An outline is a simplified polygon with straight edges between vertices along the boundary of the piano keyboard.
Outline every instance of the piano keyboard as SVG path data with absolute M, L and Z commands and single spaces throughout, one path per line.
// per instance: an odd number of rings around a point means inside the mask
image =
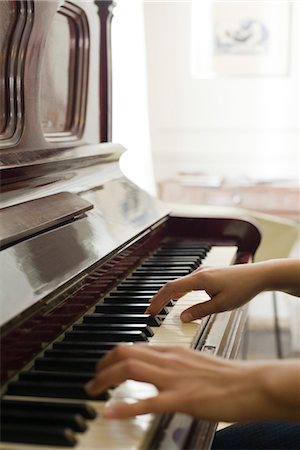
M 145 447 L 155 430 L 157 418 L 152 415 L 146 415 L 126 420 L 104 420 L 101 414 L 105 404 L 118 401 L 131 402 L 136 399 L 154 395 L 156 391 L 154 386 L 129 380 L 110 392 L 106 392 L 91 401 L 84 392 L 84 385 L 93 375 L 95 364 L 109 349 L 122 342 L 130 344 L 140 341 L 152 344 L 174 344 L 195 348 L 208 319 L 197 320 L 189 324 L 181 324 L 179 313 L 196 302 L 205 301 L 208 297 L 204 291 L 189 293 L 176 302 L 170 302 L 157 317 L 144 314 L 150 298 L 168 281 L 192 272 L 205 260 L 205 266 L 224 266 L 233 263 L 237 251 L 236 247 L 211 247 L 194 243 L 178 243 L 174 245 L 163 245 L 141 265 L 137 268 L 108 295 L 86 314 L 38 357 L 29 369 L 21 372 L 16 379 L 9 382 L 1 401 L 1 420 L 2 442 L 0 448 L 4 450 L 42 448 L 44 449 L 74 447 L 82 449 L 136 449 Z

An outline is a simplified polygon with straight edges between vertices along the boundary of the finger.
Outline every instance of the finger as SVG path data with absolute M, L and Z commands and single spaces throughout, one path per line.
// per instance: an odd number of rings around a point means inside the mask
M 158 368 L 144 362 L 131 359 L 119 362 L 97 373 L 95 378 L 86 384 L 85 387 L 86 392 L 91 396 L 95 396 L 111 387 L 119 384 L 126 380 L 131 379 L 137 381 L 147 382 L 153 384 L 159 388 L 162 386 L 166 377 L 166 374 L 163 368 Z
M 185 353 L 194 353 L 194 351 L 183 346 L 176 344 L 166 344 L 168 345 L 162 344 L 151 344 L 151 341 L 150 343 L 144 344 L 137 343 L 136 345 L 141 346 L 146 346 L 152 350 L 156 352 L 165 354 L 170 353 L 182 354 Z
M 200 286 L 199 277 L 199 273 L 193 273 L 167 283 L 157 292 L 150 301 L 150 305 L 145 312 L 153 315 L 158 314 L 165 305 L 172 299 L 187 293 L 191 291 L 196 289 L 200 289 L 199 284 Z
M 159 367 L 165 365 L 163 357 L 160 352 L 156 351 L 153 347 L 146 344 L 139 343 L 132 346 L 122 345 L 117 346 L 111 351 L 106 354 L 98 363 L 96 367 L 96 372 L 101 371 L 113 364 L 130 359 L 134 359 L 148 363 Z
M 181 292 L 175 295 L 173 295 L 172 300 L 177 300 L 181 298 L 182 297 L 188 293 L 185 291 L 183 292 Z
M 126 403 L 119 403 L 111 405 L 105 408 L 103 412 L 103 416 L 107 418 L 121 419 L 149 413 L 174 412 L 176 409 L 176 403 L 178 403 L 178 395 L 170 392 L 166 392 L 158 395 L 158 396 L 138 401 L 135 403 L 130 404 Z M 179 406 L 177 405 L 177 411 Z
M 185 291 L 183 292 L 179 292 L 169 295 L 166 297 L 164 293 L 164 299 L 160 299 L 161 293 L 157 294 L 149 301 L 149 305 L 145 311 L 145 314 L 149 314 L 153 315 L 157 314 L 161 311 L 164 306 L 168 304 L 170 300 L 178 301 L 179 299 L 188 293 Z M 155 310 L 152 308 L 155 307 Z
M 201 303 L 199 303 L 188 308 L 182 312 L 180 317 L 182 321 L 182 322 L 187 323 L 192 321 L 193 320 L 199 319 L 211 314 L 224 311 L 224 307 L 222 309 L 218 301 L 218 296 L 216 296 L 209 300 Z

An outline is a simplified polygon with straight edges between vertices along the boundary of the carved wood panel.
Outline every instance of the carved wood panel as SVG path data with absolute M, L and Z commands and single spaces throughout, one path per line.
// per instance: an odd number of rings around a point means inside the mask
M 47 38 L 41 72 L 41 87 L 40 102 L 42 126 L 47 140 L 59 142 L 67 140 L 77 140 L 82 136 L 86 120 L 86 108 L 88 84 L 90 41 L 89 29 L 87 16 L 81 7 L 66 1 L 58 10 L 52 22 Z
M 106 0 L 99 2 L 80 0 L 65 1 L 57 0 L 25 0 L 15 1 L 5 0 L 0 3 L 0 165 L 6 166 L 44 160 L 55 155 L 57 151 L 101 142 L 111 140 L 111 78 L 110 55 L 110 26 L 113 2 Z
M 0 148 L 6 146 L 10 147 L 15 145 L 20 140 L 24 124 L 24 75 L 26 51 L 29 37 L 32 26 L 33 12 L 33 1 L 14 1 L 4 0 L 1 2 L 0 27 Z

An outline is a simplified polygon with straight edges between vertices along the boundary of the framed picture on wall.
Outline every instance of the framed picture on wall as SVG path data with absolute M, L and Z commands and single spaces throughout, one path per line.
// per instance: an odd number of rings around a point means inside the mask
M 292 4 L 287 1 L 248 1 L 226 0 L 222 2 L 205 0 L 201 2 L 193 0 L 192 9 L 192 18 L 191 66 L 192 76 L 200 77 L 208 75 L 213 76 L 284 76 L 289 74 L 291 16 Z

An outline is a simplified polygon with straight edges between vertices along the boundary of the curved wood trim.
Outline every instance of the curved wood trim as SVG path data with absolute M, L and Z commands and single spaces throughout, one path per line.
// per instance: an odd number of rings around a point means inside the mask
M 12 37 L 8 51 L 8 59 L 6 69 L 7 91 L 7 122 L 4 131 L 0 136 L 0 148 L 7 148 L 15 146 L 19 141 L 23 132 L 24 122 L 24 71 L 27 46 L 33 23 L 34 11 L 34 5 L 33 1 L 21 1 L 15 2 L 17 12 L 13 28 Z
M 238 249 L 237 262 L 240 263 L 248 262 L 254 255 L 261 241 L 261 234 L 258 225 L 252 220 L 240 218 L 241 219 L 226 217 L 228 218 L 214 217 L 184 217 L 186 218 L 171 216 L 168 224 L 174 235 L 179 237 L 185 235 L 187 228 L 189 231 L 189 235 L 191 238 L 199 236 L 199 230 L 201 230 L 201 236 L 204 241 L 209 241 L 211 244 L 224 242 L 225 245 L 237 245 Z

